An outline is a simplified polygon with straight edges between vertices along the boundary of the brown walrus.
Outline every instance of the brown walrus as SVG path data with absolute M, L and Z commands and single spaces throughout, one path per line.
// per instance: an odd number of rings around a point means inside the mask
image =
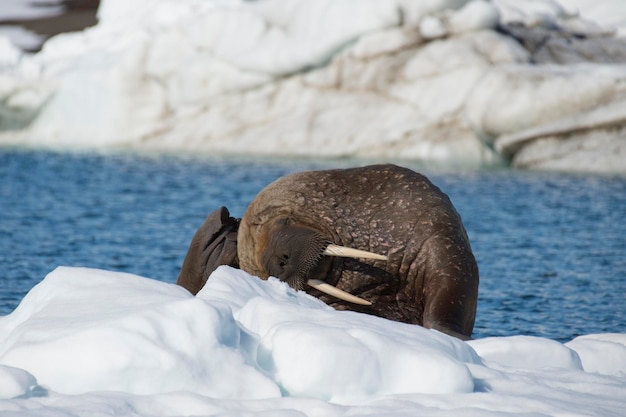
M 229 216 L 225 206 L 210 215 L 193 238 L 177 282 L 195 294 L 204 284 L 213 270 L 223 264 L 238 267 L 263 279 L 274 276 L 286 282 L 294 288 L 304 290 L 337 309 L 358 311 L 439 330 L 463 339 L 470 338 L 474 326 L 479 278 L 478 268 L 460 217 L 447 196 L 421 174 L 393 165 L 377 165 L 357 168 L 302 172 L 280 178 L 261 191 L 251 203 L 240 221 Z M 332 292 L 332 286 L 357 297 L 350 299 Z M 364 251 L 353 254 L 346 247 Z

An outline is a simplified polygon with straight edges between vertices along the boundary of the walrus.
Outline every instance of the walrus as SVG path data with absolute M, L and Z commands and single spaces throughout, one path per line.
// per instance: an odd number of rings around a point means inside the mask
M 194 294 L 200 290 L 213 270 L 222 264 L 237 267 L 263 279 L 274 276 L 296 289 L 305 291 L 339 310 L 352 310 L 435 329 L 462 339 L 470 339 L 474 327 L 479 279 L 478 267 L 461 219 L 447 195 L 424 176 L 409 169 L 389 164 L 355 168 L 300 172 L 280 178 L 269 185 L 254 198 L 241 219 L 232 218 L 224 206 L 209 215 L 192 240 L 177 282 Z

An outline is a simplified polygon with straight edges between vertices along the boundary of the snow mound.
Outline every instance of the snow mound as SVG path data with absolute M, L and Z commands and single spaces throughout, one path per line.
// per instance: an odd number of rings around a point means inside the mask
M 596 335 L 592 335 L 580 336 L 565 345 L 574 350 L 578 353 L 582 362 L 583 369 L 588 372 L 595 372 L 608 375 L 617 375 L 626 376 L 626 335 L 622 334 L 600 334 Z
M 307 396 L 338 402 L 348 402 L 373 396 L 414 392 L 435 393 L 472 392 L 473 379 L 464 362 L 480 363 L 479 358 L 465 344 L 433 331 L 352 312 L 338 312 L 303 293 L 295 294 L 282 282 L 273 279 L 268 282 L 278 291 L 273 297 L 251 297 L 245 305 L 234 311 L 235 319 L 254 336 L 257 354 L 256 363 L 274 378 L 288 395 Z M 215 289 L 227 282 L 240 288 L 249 284 L 250 276 L 244 272 L 221 267 L 198 295 L 213 304 L 228 301 Z M 266 284 L 259 280 L 252 280 L 257 285 Z M 302 305 L 317 310 L 314 314 Z M 235 275 L 241 282 L 233 281 Z
M 582 336 L 564 345 L 544 338 L 521 336 L 493 338 L 464 342 L 432 330 L 353 312 L 337 311 L 305 293 L 295 291 L 276 279 L 261 280 L 239 270 L 224 266 L 217 269 L 196 297 L 178 286 L 129 274 L 83 268 L 59 267 L 31 290 L 13 313 L 0 318 L 0 414 L 37 416 L 112 416 L 127 415 L 163 417 L 186 415 L 250 415 L 338 417 L 348 415 L 421 415 L 443 417 L 462 415 L 619 416 L 626 406 L 626 335 L 615 334 Z
M 5 399 L 9 399 L 17 397 L 27 397 L 38 387 L 36 380 L 33 375 L 21 369 L 8 366 L 0 365 L 0 400 Z
M 488 338 L 468 342 L 485 361 L 494 362 L 510 368 L 525 369 L 537 369 L 535 370 L 554 368 L 579 370 L 583 369 L 580 358 L 576 352 L 558 342 L 543 338 L 527 336 L 514 336 L 510 337 Z
M 237 344 L 239 335 L 232 316 L 193 297 L 180 287 L 130 275 L 83 269 L 58 268 L 28 294 L 15 312 L 0 322 L 6 335 L 0 346 L 0 362 L 27 370 L 38 377 L 39 382 L 56 391 L 71 394 L 99 390 L 117 390 L 140 394 L 185 390 L 227 398 L 251 398 L 280 395 L 275 384 L 251 366 L 247 365 L 233 349 Z M 219 372 L 206 372 L 218 368 Z
M 222 266 L 196 298 L 180 287 L 131 275 L 94 270 L 61 267 L 54 271 L 28 294 L 15 312 L 1 320 L 0 363 L 23 369 L 35 375 L 40 383 L 57 392 L 71 394 L 108 390 L 148 395 L 176 391 L 187 391 L 220 398 L 250 399 L 278 397 L 282 394 L 306 396 L 341 402 L 384 395 L 411 392 L 438 393 L 469 392 L 473 391 L 473 379 L 464 361 L 481 362 L 467 345 L 423 328 L 392 323 L 367 316 L 338 312 L 304 293 L 296 293 L 278 280 L 261 281 L 241 271 Z

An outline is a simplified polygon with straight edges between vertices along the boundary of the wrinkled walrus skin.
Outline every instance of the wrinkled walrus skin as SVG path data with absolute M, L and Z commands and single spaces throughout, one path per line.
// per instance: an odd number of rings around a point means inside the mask
M 479 278 L 478 268 L 460 217 L 447 196 L 421 174 L 393 165 L 377 165 L 358 168 L 302 172 L 280 178 L 261 191 L 250 204 L 240 223 L 237 236 L 238 267 L 265 280 L 269 276 L 263 261 L 271 230 L 282 225 L 297 225 L 313 229 L 332 243 L 388 256 L 388 261 L 344 258 L 323 256 L 314 270 L 314 277 L 371 302 L 370 306 L 357 305 L 340 300 L 307 286 L 306 291 L 339 310 L 352 310 L 439 330 L 463 339 L 470 338 L 474 326 Z

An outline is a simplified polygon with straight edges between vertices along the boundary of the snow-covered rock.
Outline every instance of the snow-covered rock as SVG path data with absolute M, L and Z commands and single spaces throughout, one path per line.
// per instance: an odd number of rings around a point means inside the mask
M 159 0 L 143 1 L 103 0 L 98 13 L 100 24 L 77 34 L 63 34 L 49 40 L 39 54 L 16 56 L 13 50 L 0 64 L 0 143 L 63 148 L 110 148 L 218 154 L 244 154 L 416 159 L 493 164 L 505 159 L 522 168 L 624 172 L 626 164 L 620 163 L 626 150 L 622 126 L 626 116 L 622 83 L 626 73 L 626 39 L 619 36 L 626 23 L 613 15 L 626 16 L 626 10 L 616 1 L 611 13 L 582 0 L 524 0 L 467 0 L 389 1 L 367 0 L 319 1 Z M 611 123 L 605 124 L 604 108 L 611 108 Z M 588 120 L 582 130 L 580 120 Z

